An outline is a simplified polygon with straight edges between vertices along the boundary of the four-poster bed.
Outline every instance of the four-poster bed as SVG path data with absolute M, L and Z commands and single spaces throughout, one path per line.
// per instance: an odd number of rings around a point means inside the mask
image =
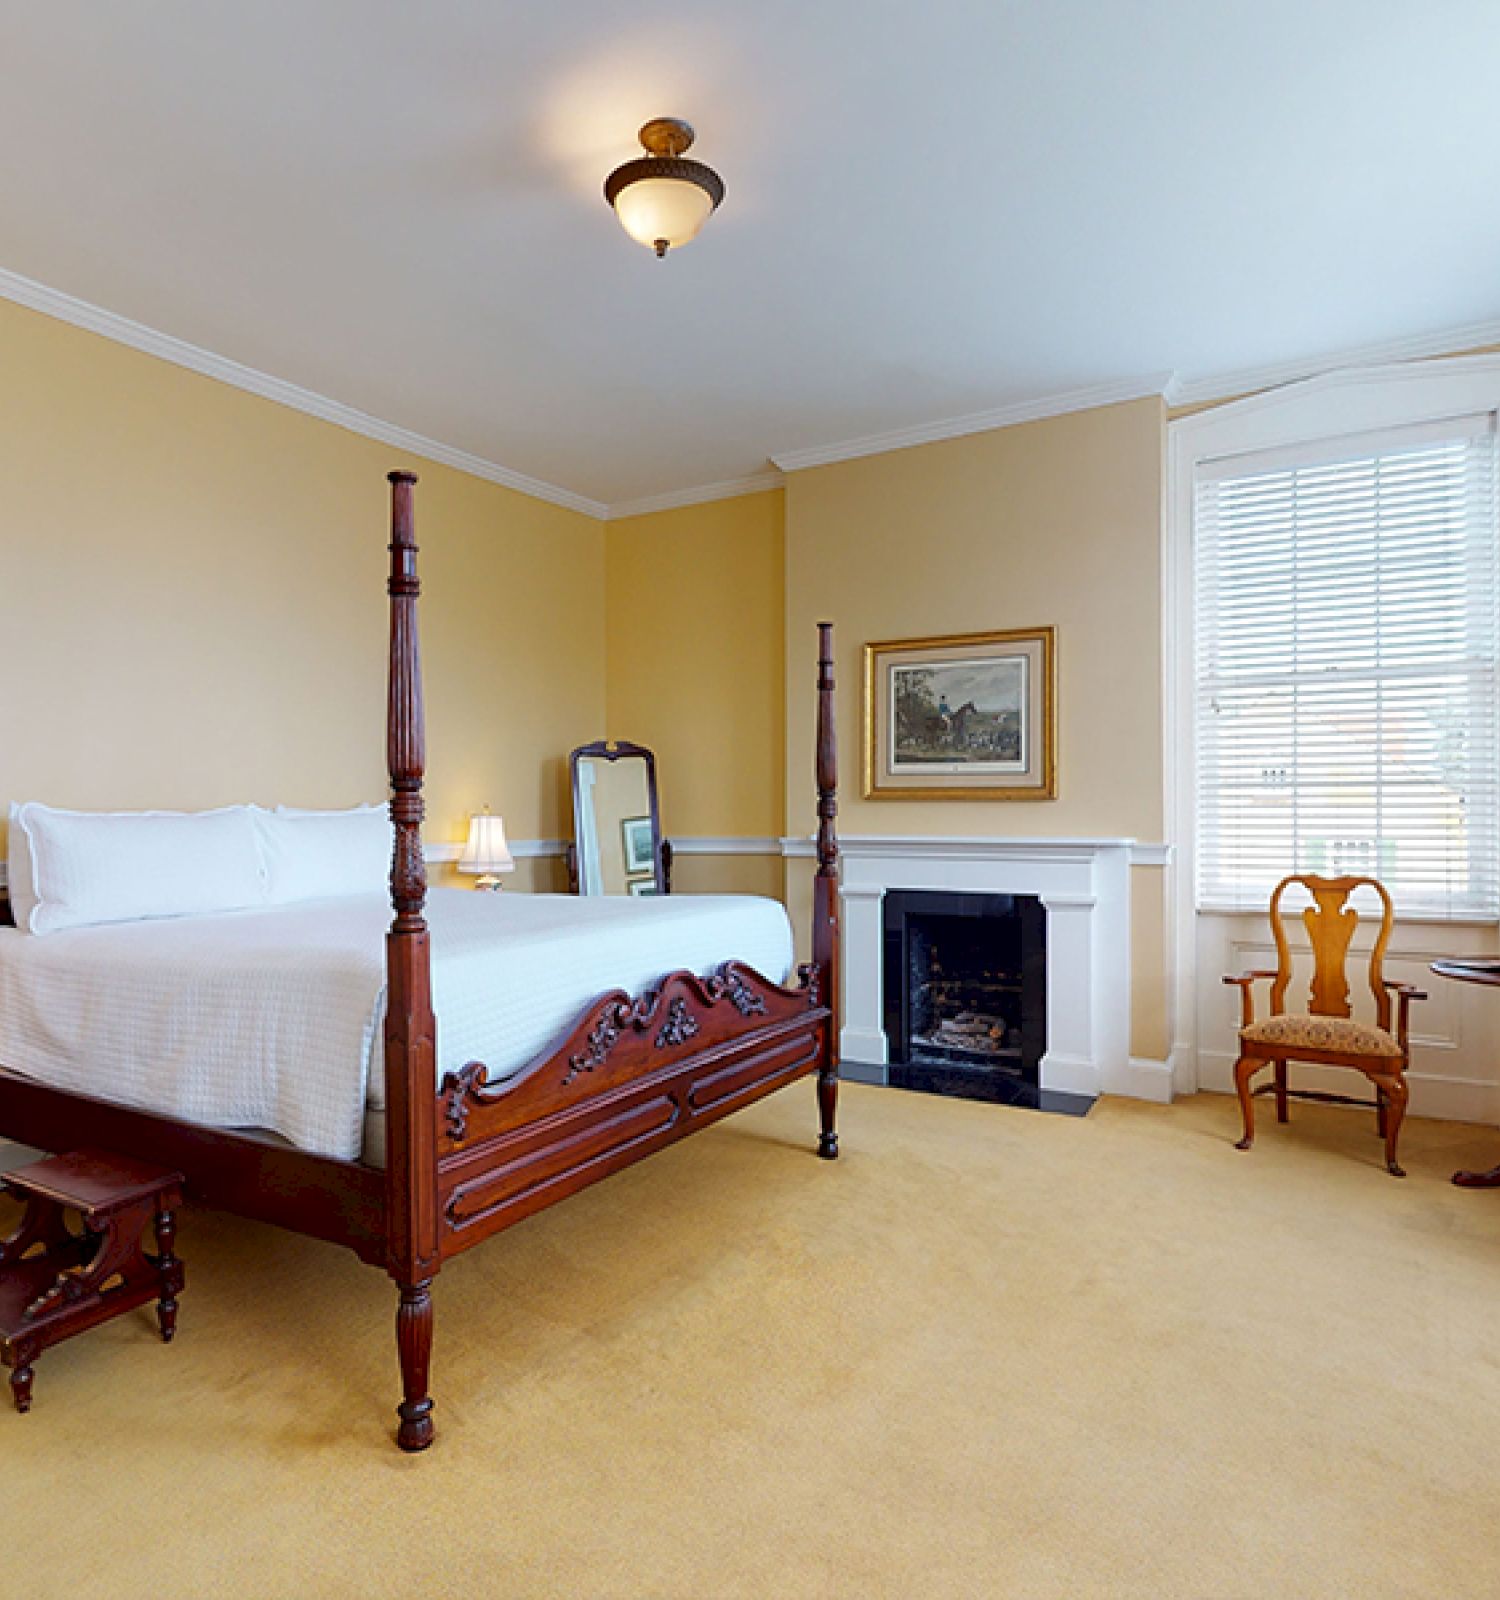
M 511 1077 L 495 1082 L 479 1060 L 439 1077 L 422 824 L 425 747 L 412 475 L 394 471 L 392 482 L 389 681 L 387 739 L 394 846 L 389 880 L 393 917 L 385 943 L 384 1166 L 307 1152 L 265 1133 L 204 1125 L 56 1087 L 0 1063 L 0 1135 L 52 1152 L 92 1145 L 182 1172 L 188 1199 L 344 1245 L 389 1273 L 398 1288 L 397 1337 L 403 1392 L 397 1441 L 405 1451 L 423 1451 L 434 1439 L 429 1367 L 434 1325 L 432 1286 L 443 1262 L 525 1217 L 806 1075 L 817 1076 L 820 1157 L 836 1157 L 838 942 L 836 776 L 831 625 L 820 624 L 816 763 L 818 821 L 811 963 L 798 969 L 796 987 L 786 987 L 737 960 L 706 974 L 675 970 L 637 996 L 619 989 L 593 1000 L 556 1044 Z

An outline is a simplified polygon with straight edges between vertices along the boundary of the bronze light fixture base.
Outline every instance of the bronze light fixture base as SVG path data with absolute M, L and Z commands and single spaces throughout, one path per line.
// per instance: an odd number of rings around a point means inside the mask
M 680 119 L 664 117 L 650 120 L 639 130 L 638 139 L 643 148 L 651 155 L 661 157 L 680 157 L 694 144 L 695 133 L 691 125 Z

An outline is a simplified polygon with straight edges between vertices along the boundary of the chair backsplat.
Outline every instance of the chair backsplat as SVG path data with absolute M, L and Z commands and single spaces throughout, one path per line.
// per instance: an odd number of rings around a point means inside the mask
M 1351 1015 L 1350 993 L 1346 970 L 1350 944 L 1359 920 L 1359 912 L 1347 902 L 1356 890 L 1367 885 L 1378 895 L 1382 908 L 1381 928 L 1370 955 L 1368 978 L 1379 1028 L 1390 1028 L 1390 997 L 1383 980 L 1383 960 L 1394 920 L 1393 904 L 1381 882 L 1367 877 L 1325 878 L 1299 874 L 1284 878 L 1273 893 L 1270 905 L 1270 919 L 1277 952 L 1277 975 L 1270 994 L 1272 1014 L 1282 1014 L 1286 992 L 1292 977 L 1292 960 L 1281 907 L 1284 892 L 1293 884 L 1303 887 L 1314 901 L 1300 913 L 1311 947 L 1314 967 L 1309 1004 L 1309 1014 L 1345 1018 Z

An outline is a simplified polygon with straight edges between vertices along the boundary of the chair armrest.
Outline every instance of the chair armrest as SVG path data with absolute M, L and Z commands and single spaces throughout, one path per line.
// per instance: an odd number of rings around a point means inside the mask
M 1280 974 L 1274 970 L 1254 970 L 1238 975 L 1225 975 L 1221 981 L 1226 985 L 1237 986 L 1241 989 L 1242 1006 L 1241 1027 L 1247 1027 L 1254 1022 L 1253 982 L 1259 979 L 1275 980 Z
M 1411 1001 L 1428 999 L 1427 993 L 1409 984 L 1382 979 L 1384 989 L 1396 998 L 1395 1036 L 1403 1051 L 1408 1051 L 1408 1013 Z

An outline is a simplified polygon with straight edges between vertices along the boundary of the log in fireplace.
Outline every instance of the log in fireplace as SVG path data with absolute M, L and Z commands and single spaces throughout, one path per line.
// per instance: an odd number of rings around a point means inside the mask
M 887 890 L 884 901 L 884 1005 L 891 1085 L 994 1101 L 1040 1105 L 1040 1063 L 1046 1048 L 1046 912 L 1038 897 L 1013 894 Z

